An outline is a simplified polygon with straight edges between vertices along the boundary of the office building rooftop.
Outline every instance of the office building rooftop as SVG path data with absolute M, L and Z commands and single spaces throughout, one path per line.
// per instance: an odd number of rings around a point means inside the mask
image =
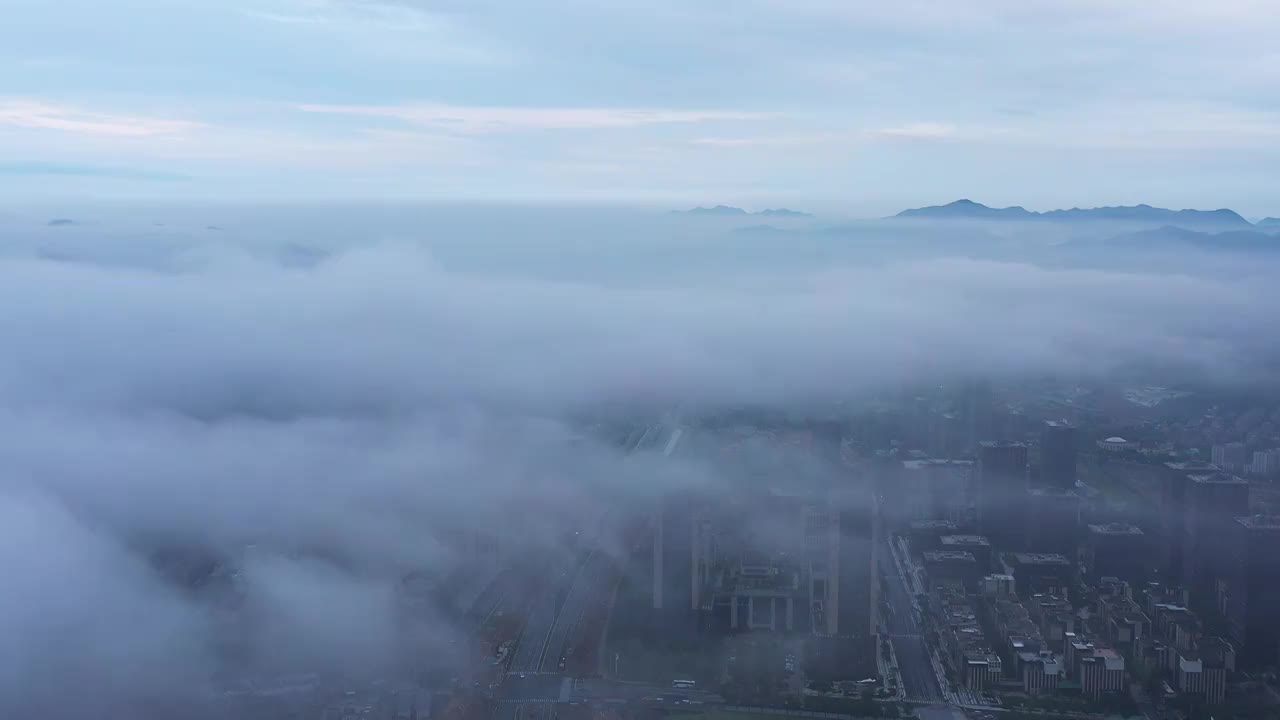
M 917 470 L 935 467 L 958 467 L 962 468 L 971 467 L 975 464 L 972 460 L 960 460 L 929 458 L 923 459 L 911 459 L 902 461 L 902 465 L 905 469 L 912 470 Z
M 1179 471 L 1193 472 L 1200 471 L 1219 471 L 1218 467 L 1209 462 L 1198 460 L 1190 460 L 1186 461 L 1177 461 L 1165 462 L 1164 465 L 1172 470 Z
M 1217 472 L 1211 472 L 1209 473 L 1194 473 L 1188 475 L 1192 482 L 1202 484 L 1230 484 L 1247 485 L 1249 481 L 1229 473 Z
M 956 534 L 941 536 L 940 541 L 943 546 L 973 546 L 990 547 L 990 542 L 985 536 L 969 534 Z
M 1028 490 L 1028 494 L 1037 498 L 1077 498 L 1078 496 L 1073 490 L 1049 487 L 1038 487 Z
M 1254 515 L 1237 518 L 1236 521 L 1248 529 L 1261 530 L 1280 530 L 1280 515 Z
M 926 519 L 924 520 L 913 520 L 911 523 L 911 530 L 954 530 L 958 529 L 958 525 L 954 521 L 942 519 Z
M 1026 565 L 1046 565 L 1069 566 L 1071 563 L 1064 555 L 1056 553 L 1013 553 L 1013 557 L 1018 563 Z
M 1088 526 L 1091 533 L 1103 535 L 1134 536 L 1139 536 L 1143 535 L 1143 531 L 1136 526 L 1126 523 L 1109 523 L 1107 524 L 1091 524 Z
M 945 551 L 926 551 L 923 556 L 926 563 L 955 562 L 971 562 L 976 563 L 976 558 L 971 552 L 965 551 L 943 550 Z
M 1002 440 L 998 441 L 990 440 L 979 441 L 980 447 L 991 448 L 1014 447 L 1020 447 L 1024 448 L 1028 446 L 1022 442 Z

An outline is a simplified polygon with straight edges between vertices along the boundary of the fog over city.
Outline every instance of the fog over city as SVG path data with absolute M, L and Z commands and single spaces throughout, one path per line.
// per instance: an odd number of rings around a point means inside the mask
M 1280 290 L 1257 270 L 1227 279 L 1209 272 L 1147 273 L 1063 267 L 937 251 L 882 255 L 870 263 L 844 254 L 841 236 L 826 238 L 832 250 L 797 262 L 784 235 L 737 255 L 733 229 L 649 212 L 626 217 L 678 235 L 692 250 L 681 256 L 662 235 L 623 246 L 586 231 L 568 235 L 549 221 L 521 222 L 518 208 L 509 227 L 470 245 L 453 220 L 444 232 L 424 222 L 312 240 L 306 234 L 225 232 L 211 241 L 203 227 L 217 210 L 179 212 L 195 230 L 147 228 L 148 223 L 111 218 L 55 230 L 19 217 L 6 222 L 11 240 L 0 261 L 0 465 L 0 532 L 7 588 L 0 603 L 0 697 L 7 712 L 41 711 L 69 717 L 81 702 L 120 711 L 207 696 L 229 662 L 280 672 L 300 669 L 369 675 L 390 672 L 425 651 L 439 661 L 458 651 L 464 632 L 444 616 L 417 617 L 407 629 L 396 610 L 395 592 L 408 573 L 443 577 L 460 566 L 448 532 L 481 528 L 553 547 L 560 519 L 614 503 L 650 502 L 672 486 L 716 493 L 726 480 L 716 462 L 627 455 L 587 429 L 594 421 L 641 421 L 746 408 L 822 417 L 913 386 L 998 377 L 1096 381 L 1147 373 L 1228 388 L 1259 381 L 1275 359 L 1274 339 L 1257 331 L 1269 324 Z M 165 563 L 237 563 L 244 593 L 232 619 L 182 574 Z M 501 263 L 507 252 L 538 257 L 528 272 Z M 248 647 L 226 649 L 242 633 Z
M 0 720 L 750 720 L 799 711 L 816 720 L 1274 720 L 1280 682 L 1280 250 L 1280 2 L 1258 0 L 0 0 Z

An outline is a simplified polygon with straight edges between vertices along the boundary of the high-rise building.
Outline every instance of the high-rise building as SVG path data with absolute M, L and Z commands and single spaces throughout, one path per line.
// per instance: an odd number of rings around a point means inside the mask
M 808 570 L 807 599 L 810 616 L 809 626 L 814 634 L 833 635 L 838 633 L 839 612 L 829 612 L 828 608 L 835 608 L 838 598 L 840 536 L 839 513 L 825 501 L 805 506 L 804 525 L 805 560 Z
M 1280 450 L 1274 449 L 1263 451 L 1255 451 L 1252 456 L 1252 460 L 1247 468 L 1250 473 L 1258 475 L 1268 475 L 1273 474 L 1280 470 Z
M 971 592 L 975 591 L 982 576 L 974 555 L 968 551 L 954 550 L 940 550 L 938 551 L 926 551 L 923 555 L 927 584 L 929 589 L 951 584 Z
M 929 430 L 927 450 L 932 456 L 940 458 L 960 458 L 966 454 L 967 430 L 964 419 L 954 413 L 943 413 L 932 416 Z
M 1028 489 L 1025 519 L 1026 539 L 1025 548 L 1032 552 L 1060 554 L 1070 559 L 1076 559 L 1080 526 L 1080 498 L 1074 491 L 1053 487 Z
M 653 523 L 652 604 L 656 625 L 666 628 L 675 633 L 692 632 L 696 627 L 696 612 L 698 605 L 698 594 L 703 584 L 698 574 L 706 572 L 706 559 L 701 557 L 700 531 L 697 514 L 688 498 L 675 496 L 664 499 L 655 513 Z
M 885 488 L 886 512 L 891 510 L 897 525 L 903 526 L 914 520 L 949 520 L 960 525 L 969 525 L 972 521 L 970 505 L 970 494 L 973 483 L 974 469 L 972 460 L 919 459 L 902 461 L 900 480 Z
M 1227 539 L 1231 533 L 1235 518 L 1249 514 L 1249 486 L 1247 481 L 1229 473 L 1211 473 L 1189 474 L 1186 492 L 1182 582 L 1192 593 L 1193 604 L 1197 603 L 1202 607 L 1213 606 L 1216 580 L 1223 577 L 1228 564 Z
M 1071 489 L 1075 487 L 1076 479 L 1076 428 L 1064 421 L 1047 421 L 1042 428 L 1040 451 L 1041 462 L 1040 481 L 1045 487 L 1064 489 Z
M 1116 650 L 1108 648 L 1095 648 L 1079 659 L 1080 671 L 1079 675 L 1082 691 L 1085 695 L 1096 699 L 1107 693 L 1123 693 L 1127 688 L 1124 658 Z
M 1037 594 L 1059 592 L 1065 592 L 1074 585 L 1075 571 L 1076 565 L 1063 555 L 1048 553 L 1008 553 L 1003 556 L 1005 573 L 1013 576 L 1018 594 L 1022 598 L 1029 598 Z
M 981 440 L 1002 437 L 991 385 L 988 381 L 975 381 L 966 384 L 962 390 L 960 400 L 960 414 L 964 421 L 966 432 L 966 451 L 973 452 Z
M 1028 486 L 1027 463 L 1028 453 L 1026 444 L 1010 442 L 983 441 L 979 446 L 976 479 L 979 522 L 982 532 L 998 550 L 1020 550 L 1025 538 L 1023 517 L 1026 492 Z
M 1096 583 L 1101 577 L 1114 577 L 1134 583 L 1144 581 L 1148 574 L 1150 560 L 1145 535 L 1140 528 L 1127 523 L 1089 524 L 1084 556 L 1089 576 Z
M 1156 559 L 1156 565 L 1160 569 L 1166 584 L 1179 585 L 1183 580 L 1183 556 L 1185 540 L 1187 487 L 1190 483 L 1189 475 L 1193 473 L 1205 474 L 1220 471 L 1216 465 L 1197 461 L 1166 462 L 1161 491 L 1161 500 L 1158 519 L 1160 555 Z
M 1201 695 L 1206 705 L 1213 706 L 1221 705 L 1225 700 L 1226 677 L 1228 672 L 1235 670 L 1235 652 L 1233 646 L 1222 638 L 1214 636 L 1201 637 L 1193 648 L 1179 648 L 1176 657 L 1174 682 L 1178 690 L 1185 695 Z
M 939 546 L 942 550 L 951 551 L 965 551 L 970 553 L 974 556 L 978 571 L 983 576 L 994 570 L 991 544 L 988 539 L 980 535 L 964 534 L 943 535 L 939 540 Z
M 834 619 L 835 635 L 869 639 L 873 652 L 877 625 L 876 616 L 879 595 L 876 544 L 879 540 L 880 524 L 878 508 L 872 493 L 837 494 L 832 500 L 838 510 L 839 536 L 838 566 L 832 576 L 837 588 L 835 607 L 838 614 Z
M 1243 443 L 1237 442 L 1225 443 L 1212 446 L 1212 460 L 1214 464 L 1225 470 L 1232 471 L 1243 471 L 1246 461 L 1246 449 Z
M 1280 638 L 1280 517 L 1250 516 L 1235 519 L 1229 539 L 1229 564 L 1227 616 L 1233 638 L 1239 648 L 1240 661 L 1244 666 L 1255 667 L 1276 662 Z
M 828 529 L 835 531 L 835 552 L 827 555 L 829 563 L 824 584 L 819 586 L 811 585 L 810 592 L 823 597 L 821 612 L 814 615 L 813 633 L 806 646 L 816 671 L 843 679 L 860 679 L 876 673 L 878 648 L 877 615 L 879 592 L 876 548 L 881 533 L 878 504 L 873 493 L 854 490 L 832 493 L 829 502 Z M 822 529 L 815 523 L 815 533 L 822 534 Z M 820 544 L 815 537 L 814 547 Z

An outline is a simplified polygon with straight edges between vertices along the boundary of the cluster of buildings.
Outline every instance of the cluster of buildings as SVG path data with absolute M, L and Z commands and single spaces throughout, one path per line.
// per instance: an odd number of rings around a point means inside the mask
M 1033 446 L 1023 442 L 984 441 L 977 444 L 975 459 L 912 459 L 901 461 L 896 479 L 885 486 L 886 520 L 914 538 L 929 574 L 963 580 L 970 588 L 986 573 L 998 570 L 991 557 L 1007 558 L 1032 578 L 1069 576 L 1090 584 L 1110 576 L 1137 584 L 1153 581 L 1188 589 L 1192 609 L 1225 619 L 1244 666 L 1260 667 L 1280 660 L 1280 618 L 1264 609 L 1280 606 L 1280 554 L 1266 549 L 1280 546 L 1280 518 L 1251 513 L 1250 482 L 1216 464 L 1197 461 L 1165 462 L 1159 474 L 1159 507 L 1129 518 L 1089 517 L 1083 497 L 1089 490 L 1075 481 L 1076 432 L 1067 422 L 1045 422 L 1038 445 L 1039 463 L 1031 463 Z
M 889 528 L 909 538 L 912 553 L 929 580 L 931 619 L 940 653 L 956 682 L 976 692 L 1001 688 L 1033 695 L 1054 691 L 1077 691 L 1092 699 L 1127 691 L 1132 682 L 1156 678 L 1169 693 L 1220 705 L 1232 673 L 1276 665 L 1280 654 L 1280 517 L 1254 513 L 1250 482 L 1237 473 L 1267 474 L 1280 469 L 1280 451 L 1260 451 L 1247 456 L 1241 443 L 1214 446 L 1211 462 L 1183 461 L 1152 464 L 1157 505 L 1128 512 L 1100 511 L 1096 491 L 1077 480 L 1079 430 L 1065 421 L 1049 421 L 1017 440 L 972 441 L 963 452 L 931 458 L 917 451 L 897 462 L 882 490 Z M 1109 437 L 1094 443 L 1104 458 L 1136 448 L 1122 437 Z
M 1030 593 L 1022 600 L 1015 591 L 1018 584 L 1015 575 L 995 572 L 983 577 L 973 591 L 945 578 L 929 576 L 932 623 L 938 633 L 941 655 L 957 683 L 974 692 L 1015 689 L 1031 696 L 1073 688 L 1094 699 L 1109 693 L 1123 693 L 1129 688 L 1125 656 L 1110 644 L 1083 631 L 1085 624 L 1064 596 L 1058 592 Z
M 1236 646 L 1230 639 L 1208 633 L 1199 617 L 1186 606 L 1188 591 L 1151 584 L 1135 592 L 1130 584 L 1117 578 L 1106 578 L 1090 592 L 1096 602 L 1072 604 L 1065 595 L 1066 587 L 1020 587 L 1016 574 L 992 572 L 970 588 L 946 575 L 929 575 L 931 624 L 938 634 L 939 653 L 956 683 L 974 692 L 1015 691 L 1031 696 L 1068 692 L 1097 700 L 1108 695 L 1127 695 L 1132 683 L 1155 677 L 1168 694 L 1187 697 L 1211 707 L 1224 703 L 1228 679 L 1237 666 Z
M 1245 444 L 1240 441 L 1213 445 L 1211 451 L 1212 463 L 1225 470 L 1262 476 L 1280 473 L 1280 448 L 1260 449 L 1249 453 Z
M 858 680 L 877 675 L 879 574 L 876 567 L 876 545 L 881 534 L 877 496 L 853 477 L 841 478 L 807 474 L 803 466 L 789 465 L 760 467 L 757 455 L 733 446 L 731 452 L 745 454 L 739 485 L 731 493 L 702 497 L 689 493 L 667 497 L 651 518 L 650 543 L 644 551 L 650 589 L 650 629 L 657 636 L 706 638 L 746 632 L 806 635 L 815 649 L 811 656 L 831 659 L 831 675 Z M 785 447 L 770 455 L 774 460 L 788 455 Z M 725 463 L 734 468 L 732 456 Z

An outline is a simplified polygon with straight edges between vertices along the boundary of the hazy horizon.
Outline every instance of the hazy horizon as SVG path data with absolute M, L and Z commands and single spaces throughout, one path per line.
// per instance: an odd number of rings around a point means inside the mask
M 870 512 L 862 591 L 879 585 L 869 570 L 899 551 L 869 528 L 907 458 L 973 461 L 983 439 L 1037 443 L 1044 419 L 1083 419 L 1068 464 L 1124 478 L 1079 489 L 1095 519 L 1157 523 L 1169 509 L 1136 492 L 1105 495 L 1123 483 L 1157 487 L 1143 466 L 1249 452 L 1280 458 L 1280 233 L 1274 228 L 1132 218 L 1043 222 L 889 218 L 902 210 L 968 200 L 1035 210 L 1144 204 L 1280 217 L 1279 4 L 1247 0 L 1189 1 L 675 0 L 9 0 L 0 11 L 0 603 L 0 717 L 197 718 L 235 715 L 241 701 L 302 695 L 290 677 L 318 677 L 325 701 L 391 686 L 485 696 L 484 673 L 474 607 L 494 587 L 519 627 L 550 617 L 525 647 L 553 647 L 564 597 L 641 584 L 655 511 L 669 502 L 734 506 L 794 490 L 821 507 Z M 744 514 L 719 521 L 735 552 L 800 541 L 787 520 Z M 719 205 L 800 210 L 814 217 L 709 217 L 674 211 Z M 1252 512 L 1280 508 L 1259 469 Z M 653 609 L 642 591 L 619 606 L 638 618 Z M 904 506 L 883 511 L 901 533 Z M 894 623 L 913 613 L 904 589 Z M 509 704 L 489 720 L 518 720 Z

